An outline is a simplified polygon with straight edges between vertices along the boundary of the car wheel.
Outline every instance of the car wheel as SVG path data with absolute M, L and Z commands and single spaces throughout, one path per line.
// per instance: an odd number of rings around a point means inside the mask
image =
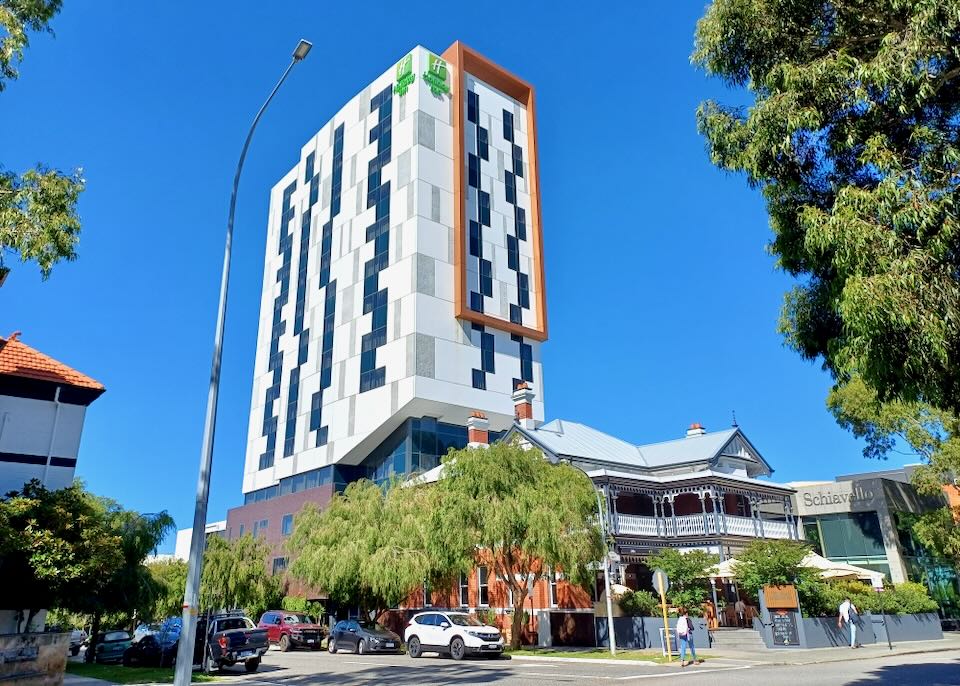
M 291 642 L 289 637 L 285 634 L 281 636 L 279 643 L 279 647 L 282 652 L 288 652 L 291 648 Z
M 337 651 L 337 647 L 335 639 L 331 638 L 328 641 L 328 652 L 334 655 Z
M 208 655 L 204 660 L 203 666 L 203 670 L 204 674 L 211 675 L 220 670 L 220 667 L 219 663 L 215 663 Z
M 416 636 L 412 636 L 407 643 L 407 651 L 411 658 L 417 658 L 421 657 L 422 653 L 422 649 L 421 644 L 419 640 Z
M 72 656 L 76 656 L 79 654 L 80 650 L 80 646 L 74 646 L 70 648 L 70 652 Z
M 366 652 L 365 643 L 364 639 L 360 638 L 358 640 L 356 653 L 361 655 Z
M 462 660 L 465 655 L 465 645 L 462 639 L 458 637 L 454 637 L 451 641 L 449 648 L 451 657 L 455 660 Z
M 132 666 L 133 665 L 133 661 L 130 657 L 125 654 L 122 658 L 122 662 L 123 666 L 128 667 Z
M 251 673 L 256 672 L 260 664 L 260 658 L 248 659 L 244 664 L 246 672 Z

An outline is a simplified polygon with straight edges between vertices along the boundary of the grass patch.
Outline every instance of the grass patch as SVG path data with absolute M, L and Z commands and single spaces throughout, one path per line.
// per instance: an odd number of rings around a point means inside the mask
M 133 684 L 172 683 L 174 678 L 174 668 L 136 667 L 125 667 L 121 665 L 95 664 L 68 662 L 66 672 L 74 675 L 100 679 L 119 684 Z M 192 682 L 210 682 L 219 680 L 214 676 L 210 676 L 194 672 L 192 678 Z
M 506 652 L 511 655 L 520 656 L 527 656 L 541 658 L 555 658 L 559 657 L 568 658 L 602 659 L 619 660 L 640 660 L 662 664 L 668 662 L 667 657 L 662 655 L 660 650 L 618 650 L 616 656 L 612 656 L 608 650 L 603 648 L 597 648 L 581 650 L 563 650 L 547 648 L 524 648 L 513 650 L 508 648 Z M 679 663 L 679 657 L 674 656 L 673 662 Z M 698 656 L 700 660 L 708 659 Z

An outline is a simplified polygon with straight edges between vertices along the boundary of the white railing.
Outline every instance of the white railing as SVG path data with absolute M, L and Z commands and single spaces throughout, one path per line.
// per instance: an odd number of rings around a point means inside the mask
M 643 536 L 657 536 L 662 534 L 658 531 L 656 518 L 644 516 L 617 514 L 617 521 L 618 532 L 623 534 Z
M 732 535 L 756 537 L 757 531 L 752 518 L 732 515 L 725 515 L 726 529 L 728 534 Z
M 789 526 L 786 522 L 776 521 L 768 521 L 764 520 L 762 524 L 764 537 L 778 539 L 786 539 L 790 538 L 790 530 Z
M 616 514 L 617 533 L 621 534 L 648 537 L 673 537 L 673 519 L 668 516 L 660 519 L 660 528 L 656 517 L 624 514 Z M 706 515 L 706 527 L 703 514 L 680 516 L 675 517 L 677 536 L 698 536 L 719 534 L 724 533 L 720 519 L 713 512 Z M 722 519 L 726 528 L 725 534 L 752 537 L 760 537 L 754 518 L 731 515 L 727 514 Z M 789 525 L 785 522 L 763 520 L 763 538 L 790 539 Z
M 678 536 L 705 535 L 704 521 L 703 514 L 695 515 L 680 516 L 676 517 L 676 532 Z

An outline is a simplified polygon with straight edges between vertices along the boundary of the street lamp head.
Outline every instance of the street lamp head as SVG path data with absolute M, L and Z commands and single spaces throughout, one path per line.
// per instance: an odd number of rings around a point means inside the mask
M 304 39 L 301 39 L 298 44 L 293 53 L 293 60 L 300 61 L 304 59 L 310 51 L 312 47 L 312 43 Z

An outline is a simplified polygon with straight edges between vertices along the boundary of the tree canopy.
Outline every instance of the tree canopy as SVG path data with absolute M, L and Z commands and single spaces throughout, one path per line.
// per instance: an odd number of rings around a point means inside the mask
M 4 266 L 4 252 L 14 253 L 21 261 L 36 261 L 45 280 L 58 260 L 74 260 L 81 227 L 76 204 L 85 185 L 81 169 L 66 173 L 40 165 L 21 174 L 4 170 L 0 163 L 0 280 L 10 268 Z M 29 41 L 30 32 L 51 32 L 49 23 L 61 8 L 62 0 L 0 0 L 0 91 L 19 76 L 18 67 Z
M 596 497 L 593 483 L 583 472 L 565 463 L 551 465 L 538 450 L 526 450 L 518 445 L 499 442 L 483 449 L 467 448 L 449 453 L 443 460 L 444 472 L 435 487 L 441 507 L 437 509 L 433 530 L 443 549 L 449 551 L 452 563 L 464 571 L 477 562 L 479 548 L 481 557 L 511 589 L 514 608 L 511 639 L 515 648 L 519 645 L 523 619 L 523 606 L 530 587 L 548 574 L 561 571 L 569 582 L 585 586 L 592 584 L 596 575 L 589 564 L 602 558 L 606 551 L 597 520 Z
M 693 62 L 731 86 L 747 91 L 751 99 L 746 107 L 704 101 L 697 115 L 712 161 L 723 169 L 744 173 L 749 183 L 764 193 L 774 237 L 770 247 L 780 267 L 800 281 L 786 297 L 781 325 L 789 343 L 807 358 L 819 358 L 840 382 L 857 374 L 885 400 L 920 401 L 956 412 L 960 407 L 960 243 L 957 203 L 960 186 L 960 0 L 714 0 L 697 26 Z
M 692 550 L 682 553 L 674 548 L 664 548 L 648 559 L 647 564 L 650 569 L 663 569 L 669 580 L 669 588 L 666 595 L 670 606 L 687 608 L 692 614 L 699 615 L 701 606 L 711 597 L 708 570 L 719 562 L 719 556 L 700 550 Z
M 211 610 L 243 608 L 252 615 L 257 615 L 274 602 L 279 602 L 280 592 L 279 579 L 271 575 L 267 568 L 267 560 L 271 547 L 261 538 L 255 538 L 248 533 L 232 541 L 218 536 L 209 536 L 204 554 L 200 593 L 200 607 Z M 180 598 L 184 590 L 181 586 Z
M 795 541 L 770 539 L 752 541 L 736 558 L 738 562 L 735 567 L 737 583 L 756 598 L 764 585 L 786 585 L 791 584 L 796 587 L 802 608 L 809 614 L 815 609 L 819 609 L 822 604 L 821 598 L 823 590 L 819 572 L 815 569 L 799 564 L 810 550 L 809 545 Z
M 377 615 L 403 601 L 414 590 L 428 580 L 439 582 L 444 574 L 446 555 L 437 548 L 430 531 L 433 495 L 430 490 L 407 488 L 397 484 L 382 488 L 367 479 L 350 483 L 342 494 L 335 494 L 323 511 L 310 503 L 296 516 L 294 531 L 286 545 L 293 558 L 290 573 L 310 586 L 324 591 L 335 602 L 354 604 Z

